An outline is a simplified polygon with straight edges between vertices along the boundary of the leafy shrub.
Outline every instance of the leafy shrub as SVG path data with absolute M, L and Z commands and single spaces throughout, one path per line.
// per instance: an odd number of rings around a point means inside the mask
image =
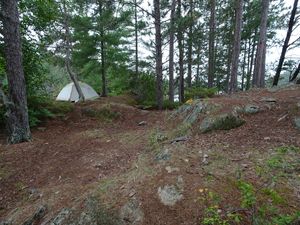
M 217 89 L 215 88 L 211 88 L 197 87 L 194 87 L 187 89 L 185 95 L 185 99 L 190 99 L 207 98 L 212 97 L 217 93 Z
M 48 98 L 49 97 L 41 96 L 32 96 L 28 98 L 28 106 L 29 122 L 31 127 L 37 126 L 43 120 L 57 116 L 65 115 L 67 113 L 73 110 L 74 105 L 73 107 L 72 103 L 66 102 L 57 102 Z
M 104 107 L 99 109 L 90 108 L 86 108 L 81 111 L 86 115 L 90 117 L 94 117 L 101 120 L 107 121 L 111 121 L 115 119 L 118 119 L 121 115 L 120 113 L 112 110 L 109 105 L 108 105 Z

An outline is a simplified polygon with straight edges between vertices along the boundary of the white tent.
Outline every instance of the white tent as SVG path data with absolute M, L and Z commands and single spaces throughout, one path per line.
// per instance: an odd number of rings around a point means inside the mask
M 72 101 L 76 102 L 79 101 L 79 95 L 73 82 L 67 84 L 60 92 L 56 99 L 58 101 Z M 85 100 L 90 100 L 98 98 L 99 96 L 93 88 L 87 84 L 82 82 L 79 82 L 81 89 L 85 98 Z

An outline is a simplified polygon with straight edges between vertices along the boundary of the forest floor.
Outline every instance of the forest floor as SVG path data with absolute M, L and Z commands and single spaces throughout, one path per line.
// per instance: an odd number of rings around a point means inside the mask
M 214 131 L 207 133 L 198 132 L 196 123 L 189 129 L 185 129 L 178 118 L 170 119 L 171 111 L 146 111 L 127 105 L 118 96 L 75 105 L 74 111 L 63 117 L 51 120 L 32 130 L 33 138 L 31 142 L 14 145 L 6 145 L 3 137 L 0 146 L 0 220 L 11 220 L 13 224 L 21 224 L 33 215 L 39 206 L 47 205 L 47 213 L 35 224 L 46 224 L 63 209 L 72 209 L 76 214 L 86 210 L 88 199 L 96 199 L 104 211 L 114 212 L 122 218 L 124 224 L 165 225 L 186 224 L 250 224 L 255 220 L 260 224 L 268 224 L 260 221 L 290 220 L 286 215 L 300 212 L 300 132 L 293 124 L 293 118 L 300 115 L 300 86 L 276 91 L 254 90 L 230 96 L 219 96 L 205 101 L 221 105 L 224 112 L 238 106 L 243 107 L 248 104 L 259 106 L 260 112 L 253 114 L 241 114 L 246 124 L 234 129 Z

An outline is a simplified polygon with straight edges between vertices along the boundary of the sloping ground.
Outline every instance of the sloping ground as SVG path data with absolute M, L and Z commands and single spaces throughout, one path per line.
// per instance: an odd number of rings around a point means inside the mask
M 212 110 L 198 113 L 195 120 L 188 125 L 181 116 L 166 112 L 143 111 L 119 103 L 109 103 L 109 100 L 88 103 L 78 106 L 75 111 L 63 120 L 49 121 L 44 130 L 34 130 L 34 142 L 11 146 L 0 145 L 0 218 L 10 218 L 14 220 L 13 224 L 19 224 L 31 215 L 41 205 L 47 205 L 48 211 L 41 221 L 35 224 L 50 224 L 51 219 L 58 215 L 52 224 L 141 224 L 145 225 L 174 224 L 286 224 L 297 223 L 297 213 L 300 209 L 300 132 L 293 123 L 294 118 L 300 116 L 300 87 L 270 92 L 266 90 L 256 90 L 231 96 L 218 97 L 203 101 L 209 105 L 213 105 Z M 220 130 L 203 133 L 198 129 L 204 118 L 233 111 L 246 122 L 242 126 L 229 130 Z M 259 110 L 253 114 L 246 113 L 243 109 L 248 105 L 257 106 Z M 111 212 L 116 212 L 118 219 L 113 221 Z M 137 126 L 140 121 L 147 121 L 145 126 Z
M 89 193 L 93 186 L 107 177 L 118 174 L 128 170 L 148 143 L 149 132 L 153 126 L 159 126 L 161 113 L 138 110 L 133 107 L 117 103 L 108 104 L 101 101 L 90 102 L 77 106 L 75 111 L 62 120 L 51 120 L 43 127 L 33 130 L 33 142 L 9 146 L 2 144 L 0 150 L 0 218 L 5 218 L 8 214 L 17 220 L 15 224 L 25 219 L 38 205 L 47 204 L 50 215 L 63 207 L 69 207 Z M 146 121 L 148 126 L 137 126 L 140 121 Z

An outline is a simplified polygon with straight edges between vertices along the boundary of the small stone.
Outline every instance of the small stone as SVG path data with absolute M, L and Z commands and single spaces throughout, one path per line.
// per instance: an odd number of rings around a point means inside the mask
M 300 130 L 300 117 L 296 117 L 295 119 L 294 117 L 294 124 L 297 129 Z
M 132 198 L 135 194 L 136 196 L 136 192 L 134 190 L 129 193 L 129 197 Z
M 264 137 L 264 140 L 270 140 L 272 138 L 268 137 Z
M 179 171 L 179 168 L 173 168 L 170 166 L 166 166 L 165 169 L 166 169 L 168 173 L 177 172 Z
M 259 106 L 255 105 L 246 105 L 244 109 L 244 112 L 248 114 L 255 114 L 259 112 Z
M 141 209 L 141 204 L 137 199 L 133 198 L 123 206 L 120 211 L 120 219 L 124 221 L 126 225 L 127 224 L 136 225 L 141 224 L 142 220 L 143 222 L 144 215 L 143 211 Z
M 260 101 L 270 103 L 275 103 L 278 101 L 274 98 L 270 97 L 262 97 Z
M 37 129 L 40 131 L 45 131 L 46 129 L 46 127 L 38 127 Z
M 167 206 L 172 206 L 174 205 L 183 198 L 183 196 L 176 186 L 172 185 L 166 185 L 166 186 L 158 188 L 158 195 L 162 204 L 166 205 Z
M 247 168 L 249 167 L 248 164 L 241 164 L 242 167 Z
M 98 169 L 101 168 L 102 164 L 100 163 L 98 163 L 93 166 Z
M 158 161 L 166 161 L 170 160 L 171 156 L 171 155 L 168 149 L 164 149 L 164 150 L 156 155 L 155 160 Z
M 142 121 L 138 123 L 138 126 L 143 126 L 147 125 L 147 122 L 146 121 Z

